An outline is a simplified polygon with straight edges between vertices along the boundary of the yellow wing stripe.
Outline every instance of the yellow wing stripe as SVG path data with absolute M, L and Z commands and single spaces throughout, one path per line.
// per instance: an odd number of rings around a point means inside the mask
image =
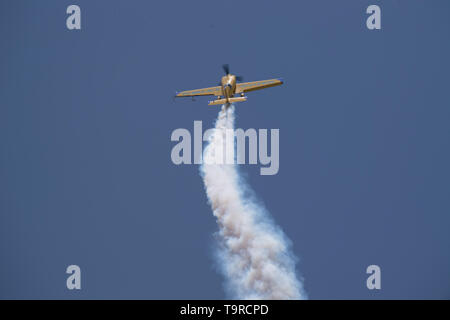
M 236 92 L 238 93 L 251 91 L 270 87 L 283 84 L 283 80 L 281 79 L 268 79 L 270 80 L 254 81 L 255 82 L 238 83 L 236 86 Z
M 178 97 L 182 97 L 199 96 L 214 95 L 218 95 L 216 96 L 222 95 L 222 91 L 220 86 L 215 86 L 217 87 L 212 87 L 199 89 L 183 91 L 181 92 L 177 92 L 175 96 Z

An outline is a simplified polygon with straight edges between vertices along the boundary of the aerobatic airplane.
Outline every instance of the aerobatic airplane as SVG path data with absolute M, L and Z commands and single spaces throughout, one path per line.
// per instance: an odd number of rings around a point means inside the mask
M 223 67 L 226 75 L 222 77 L 221 81 L 218 86 L 180 92 L 176 92 L 175 97 L 183 97 L 206 96 L 210 95 L 213 96 L 217 96 L 217 100 L 209 101 L 209 105 L 216 105 L 229 104 L 237 102 L 242 102 L 248 100 L 244 93 L 251 91 L 267 88 L 283 84 L 283 80 L 281 78 L 258 81 L 238 83 L 236 81 L 242 81 L 242 77 L 230 74 L 229 67 L 226 63 Z M 233 97 L 238 93 L 241 97 Z

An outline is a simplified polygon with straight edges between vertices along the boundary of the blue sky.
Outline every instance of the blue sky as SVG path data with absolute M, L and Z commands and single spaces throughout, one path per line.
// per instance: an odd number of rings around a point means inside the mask
M 248 101 L 237 105 L 236 124 L 239 128 L 280 128 L 280 172 L 273 176 L 259 176 L 259 165 L 241 168 L 258 197 L 291 240 L 308 296 L 313 299 L 450 298 L 450 221 L 449 80 L 450 62 L 448 1 L 227 1 L 171 1 L 2 1 L 0 5 L 0 257 L 0 298 L 63 298 L 221 299 L 227 297 L 213 257 L 213 233 L 218 229 L 207 201 L 197 166 L 175 166 L 170 159 L 172 131 L 177 128 L 192 129 L 194 120 L 202 120 L 204 127 L 212 126 L 219 109 L 207 105 L 207 99 L 172 101 L 173 92 L 216 85 L 222 75 L 221 64 L 227 63 L 248 81 L 283 77 L 285 85 L 248 94 Z M 82 291 L 67 291 L 65 270 L 72 263 L 82 267 Z M 378 264 L 382 272 L 382 290 L 370 292 L 365 285 L 367 265 Z M 370 31 L 365 26 L 367 6 L 378 3 L 382 11 L 382 30 Z M 78 3 L 82 13 L 82 30 L 66 30 L 66 7 Z

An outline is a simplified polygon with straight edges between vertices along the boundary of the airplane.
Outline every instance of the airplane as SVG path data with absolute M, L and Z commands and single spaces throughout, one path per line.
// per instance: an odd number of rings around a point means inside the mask
M 176 92 L 175 97 L 183 97 L 206 96 L 210 95 L 213 96 L 217 96 L 216 100 L 209 101 L 208 105 L 220 105 L 246 101 L 248 99 L 245 95 L 246 92 L 267 88 L 283 84 L 283 79 L 279 78 L 266 80 L 249 82 L 237 83 L 237 81 L 242 81 L 242 77 L 231 74 L 230 75 L 229 66 L 230 65 L 226 64 L 222 66 L 226 75 L 223 76 L 218 86 L 186 91 Z M 234 97 L 237 93 L 241 97 Z

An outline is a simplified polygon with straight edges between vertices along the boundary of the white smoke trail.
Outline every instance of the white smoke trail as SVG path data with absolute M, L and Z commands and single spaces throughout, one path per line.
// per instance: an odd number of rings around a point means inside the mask
M 227 107 L 223 105 L 218 117 L 213 134 L 209 137 L 209 141 L 203 155 L 203 163 L 201 170 L 207 195 L 218 223 L 219 227 L 220 256 L 224 273 L 229 287 L 238 299 L 306 299 L 301 282 L 297 280 L 295 272 L 295 259 L 289 251 L 289 242 L 280 229 L 273 224 L 263 208 L 245 194 L 246 187 L 239 175 L 236 165 L 232 164 L 217 164 L 217 152 L 221 156 L 224 148 L 234 148 L 234 144 L 226 143 L 226 131 L 234 128 L 234 105 Z

